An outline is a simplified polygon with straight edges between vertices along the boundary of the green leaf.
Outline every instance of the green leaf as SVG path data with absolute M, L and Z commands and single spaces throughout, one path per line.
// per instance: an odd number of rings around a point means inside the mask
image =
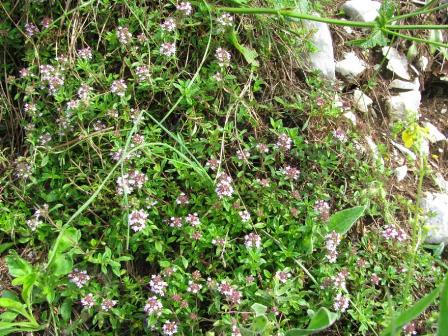
M 345 234 L 353 225 L 363 214 L 366 209 L 364 205 L 342 210 L 332 215 L 329 220 L 327 227 L 328 231 L 335 231 L 340 234 Z
M 255 312 L 256 316 L 266 315 L 265 314 L 267 310 L 267 307 L 264 305 L 258 303 L 254 303 L 251 307 L 251 309 Z
M 69 320 L 71 316 L 72 310 L 73 301 L 71 299 L 67 298 L 66 298 L 61 306 L 60 311 L 60 313 L 64 321 L 68 321 Z
M 80 236 L 80 231 L 72 227 L 67 227 L 62 229 L 49 253 L 48 258 L 48 262 L 47 267 L 50 267 L 54 260 L 55 256 L 64 252 L 73 247 L 78 243 Z
M 416 318 L 424 311 L 425 311 L 427 307 L 433 303 L 433 302 L 438 296 L 440 292 L 440 288 L 437 288 L 418 301 L 412 306 L 406 310 L 401 313 L 391 321 L 390 325 L 382 332 L 381 336 L 391 336 L 395 335 L 396 331 L 402 328 L 402 327 Z
M 260 333 L 264 331 L 265 330 L 268 323 L 268 320 L 266 316 L 265 315 L 261 315 L 255 317 L 252 322 L 252 330 L 253 330 Z
M 73 268 L 73 261 L 71 256 L 67 254 L 59 254 L 57 255 L 56 255 L 49 270 L 52 274 L 53 275 L 59 277 L 63 275 L 65 275 L 71 272 Z
M 18 254 L 14 252 L 14 253 L 6 257 L 6 261 L 9 271 L 9 272 L 14 278 L 25 276 L 33 272 L 33 268 L 30 263 L 29 263 L 18 255 Z
M 299 328 L 292 329 L 286 332 L 285 336 L 297 336 L 310 335 L 324 330 L 331 326 L 337 319 L 338 314 L 329 311 L 327 308 L 321 307 L 312 318 L 309 325 L 306 329 L 297 329 Z
M 18 313 L 26 317 L 28 316 L 28 314 L 23 304 L 17 301 L 7 298 L 0 298 L 0 307 L 2 307 L 14 312 Z
M 255 67 L 259 67 L 259 62 L 255 59 L 258 57 L 258 53 L 254 50 L 247 47 L 241 44 L 240 43 L 238 39 L 237 33 L 233 29 L 229 34 L 229 39 L 230 41 L 233 45 L 243 56 L 247 62 L 251 65 Z
M 437 336 L 444 336 L 444 332 L 448 330 L 448 275 L 446 275 L 445 279 L 440 296 L 440 301 L 439 316 L 438 327 Z

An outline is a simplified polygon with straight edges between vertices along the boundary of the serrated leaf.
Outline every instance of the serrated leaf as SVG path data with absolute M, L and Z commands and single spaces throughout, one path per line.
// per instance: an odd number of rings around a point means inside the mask
M 364 205 L 342 210 L 332 215 L 329 220 L 327 227 L 328 231 L 335 231 L 340 234 L 345 234 L 353 225 L 363 214 L 366 209 Z

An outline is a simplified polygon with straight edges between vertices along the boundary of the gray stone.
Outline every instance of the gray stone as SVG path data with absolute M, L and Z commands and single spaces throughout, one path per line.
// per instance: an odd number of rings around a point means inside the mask
M 368 96 L 358 89 L 356 89 L 353 94 L 354 104 L 354 105 L 358 110 L 362 112 L 367 113 L 369 112 L 369 107 L 373 104 L 373 100 Z
M 384 56 L 388 59 L 388 63 L 387 68 L 398 76 L 409 81 L 411 78 L 408 71 L 408 61 L 405 55 L 401 53 L 396 49 L 392 47 L 383 47 L 382 50 Z
M 352 20 L 368 22 L 373 21 L 377 18 L 379 14 L 379 10 L 381 6 L 381 3 L 377 1 L 365 0 L 352 0 L 345 2 L 342 8 L 347 16 Z
M 399 93 L 398 95 L 389 97 L 386 101 L 386 105 L 387 109 L 392 121 L 400 120 L 405 121 L 413 117 L 418 117 L 418 111 L 420 106 L 421 100 L 421 93 L 416 90 L 411 91 L 407 91 Z
M 431 193 L 427 192 L 423 198 L 420 203 L 420 205 L 424 212 L 425 216 L 425 225 L 429 230 L 425 239 L 426 242 L 435 244 L 444 243 L 448 243 L 448 194 L 444 193 Z
M 394 89 L 407 90 L 414 90 L 418 91 L 420 88 L 420 83 L 417 77 L 414 81 L 415 82 L 410 82 L 398 79 L 395 79 L 391 82 L 389 87 Z
M 335 63 L 332 37 L 330 31 L 328 24 L 319 22 L 307 21 L 303 21 L 306 28 L 313 32 L 311 39 L 311 41 L 316 49 L 316 51 L 308 54 L 308 58 L 311 66 L 315 69 L 319 70 L 326 78 L 332 81 L 336 79 L 335 74 Z
M 340 74 L 344 77 L 348 79 L 353 79 L 355 78 L 365 71 L 366 67 L 365 62 L 360 59 L 353 51 L 349 53 L 345 53 L 344 59 L 336 63 L 336 72 Z
M 447 140 L 446 136 L 441 132 L 440 131 L 436 126 L 429 122 L 425 122 L 424 121 L 423 126 L 428 129 L 428 138 L 431 143 L 435 143 L 441 141 Z

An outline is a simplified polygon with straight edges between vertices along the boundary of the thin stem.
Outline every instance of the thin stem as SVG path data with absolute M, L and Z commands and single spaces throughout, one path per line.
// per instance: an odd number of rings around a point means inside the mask
M 448 7 L 448 4 L 442 4 L 441 6 L 435 7 L 431 9 L 424 9 L 406 14 L 401 15 L 390 18 L 392 19 L 388 22 L 392 22 L 396 21 L 401 20 L 419 15 L 429 14 L 430 13 L 436 11 L 441 10 Z
M 448 25 L 385 25 L 386 30 L 387 29 L 398 30 L 427 30 L 425 29 L 432 30 L 441 30 L 448 29 Z
M 429 44 L 437 47 L 448 48 L 448 44 L 440 43 L 441 42 L 432 41 L 425 39 L 415 37 L 399 33 L 388 30 L 383 30 L 384 33 L 393 35 L 407 40 L 417 42 Z
M 220 11 L 231 13 L 240 14 L 264 14 L 282 16 L 308 20 L 320 22 L 337 25 L 364 28 L 374 28 L 376 24 L 375 22 L 371 22 L 349 21 L 327 18 L 300 13 L 293 10 L 287 9 L 261 8 L 247 8 L 225 7 L 216 7 L 213 9 Z

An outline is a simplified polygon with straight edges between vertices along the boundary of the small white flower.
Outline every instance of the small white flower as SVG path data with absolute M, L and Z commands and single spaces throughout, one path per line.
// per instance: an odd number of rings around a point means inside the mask
M 215 57 L 217 58 L 219 66 L 223 67 L 229 65 L 231 57 L 231 55 L 228 51 L 223 48 L 220 47 L 216 49 L 215 53 Z
M 174 18 L 167 18 L 161 25 L 162 30 L 164 30 L 170 32 L 174 31 L 176 28 L 176 24 Z
M 240 211 L 239 214 L 241 218 L 241 219 L 243 222 L 247 222 L 249 221 L 251 217 L 249 212 L 246 210 L 242 211 Z
M 176 51 L 176 47 L 175 43 L 165 42 L 167 43 L 163 43 L 160 48 L 160 53 L 168 57 L 175 55 Z
M 232 26 L 234 21 L 234 20 L 233 16 L 228 13 L 224 13 L 224 14 L 217 18 L 217 22 L 222 26 L 226 27 L 227 26 Z
M 182 12 L 183 14 L 187 16 L 191 15 L 192 11 L 193 11 L 191 3 L 189 2 L 182 1 L 181 3 L 176 6 L 176 8 L 177 10 Z

